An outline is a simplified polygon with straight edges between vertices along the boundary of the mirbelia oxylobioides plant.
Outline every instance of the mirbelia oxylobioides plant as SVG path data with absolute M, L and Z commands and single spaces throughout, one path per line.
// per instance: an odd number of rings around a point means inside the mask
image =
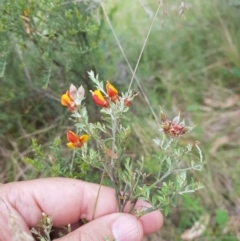
M 167 213 L 175 195 L 192 192 L 202 187 L 201 184 L 191 181 L 189 184 L 186 177 L 187 170 L 201 170 L 203 163 L 201 151 L 197 142 L 183 146 L 179 146 L 179 138 L 193 129 L 185 125 L 184 121 L 180 121 L 180 115 L 176 116 L 173 120 L 169 120 L 164 111 L 160 109 L 160 128 L 158 126 L 159 136 L 153 140 L 160 152 L 155 154 L 159 160 L 157 173 L 146 173 L 145 162 L 143 157 L 137 162 L 125 157 L 125 150 L 129 142 L 129 136 L 131 132 L 130 126 L 123 126 L 122 121 L 124 115 L 129 109 L 133 100 L 138 95 L 130 91 L 119 95 L 118 90 L 107 80 L 105 89 L 103 82 L 99 80 L 97 75 L 90 71 L 89 76 L 96 86 L 96 90 L 90 92 L 93 100 L 96 105 L 100 106 L 100 112 L 102 115 L 102 122 L 90 123 L 87 110 L 83 103 L 85 96 L 85 92 L 82 86 L 77 89 L 72 83 L 69 89 L 66 93 L 62 95 L 61 104 L 67 107 L 71 113 L 71 118 L 76 128 L 76 133 L 69 130 L 67 133 L 67 146 L 73 150 L 72 163 L 72 167 L 76 157 L 89 166 L 100 170 L 110 179 L 111 183 L 114 188 L 118 205 L 118 211 L 122 212 L 127 204 L 130 203 L 130 212 L 135 214 L 139 217 L 149 212 L 160 209 Z M 153 207 L 148 208 L 144 207 L 136 212 L 134 208 L 136 203 L 139 199 L 148 201 Z M 192 159 L 192 148 L 196 148 L 198 155 L 195 162 Z M 172 174 L 176 177 L 173 179 L 168 177 Z M 87 141 L 91 142 L 91 145 L 87 145 Z M 149 184 L 149 179 L 154 180 Z M 185 164 L 190 161 L 189 166 Z

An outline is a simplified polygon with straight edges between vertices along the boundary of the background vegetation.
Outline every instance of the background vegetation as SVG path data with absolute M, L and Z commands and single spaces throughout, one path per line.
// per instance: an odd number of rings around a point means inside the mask
M 240 204 L 240 147 L 240 31 L 239 27 L 240 15 L 240 5 L 238 1 L 216 0 L 193 0 L 186 3 L 190 9 L 185 14 L 186 19 L 180 17 L 178 13 L 181 4 L 179 0 L 171 0 L 164 2 L 153 28 L 137 72 L 140 83 L 150 101 L 152 108 L 158 113 L 159 104 L 173 117 L 180 111 L 188 125 L 198 125 L 183 141 L 200 141 L 206 164 L 202 173 L 193 173 L 194 177 L 206 186 L 203 190 L 191 195 L 178 198 L 176 207 L 172 209 L 161 231 L 145 240 L 184 240 L 192 234 L 196 240 L 240 240 L 240 220 L 239 216 Z M 22 157 L 31 156 L 31 138 L 36 138 L 46 152 L 50 154 L 49 143 L 59 136 L 65 143 L 65 133 L 70 127 L 66 111 L 59 103 L 60 97 L 70 84 L 82 85 L 87 89 L 92 89 L 86 72 L 93 69 L 104 80 L 108 79 L 122 91 L 126 90 L 132 75 L 119 49 L 99 4 L 93 1 L 33 0 L 3 0 L 0 4 L 0 124 L 0 182 L 18 181 L 44 176 L 48 173 L 40 173 L 22 162 Z M 155 0 L 122 1 L 112 0 L 105 3 L 109 18 L 133 68 L 135 65 L 158 4 Z M 150 161 L 151 152 L 154 148 L 152 140 L 156 131 L 156 124 L 141 93 L 134 102 L 126 121 L 130 121 L 133 131 L 131 143 L 128 153 L 134 159 L 144 154 Z M 95 107 L 89 101 L 88 105 L 91 112 L 91 118 L 96 120 Z M 183 233 L 195 225 L 195 232 Z M 207 227 L 196 225 L 199 220 Z M 139 88 L 134 82 L 134 88 L 139 92 Z M 196 237 L 196 230 L 202 236 Z M 69 151 L 63 154 L 68 158 Z M 151 168 L 155 168 L 153 162 Z

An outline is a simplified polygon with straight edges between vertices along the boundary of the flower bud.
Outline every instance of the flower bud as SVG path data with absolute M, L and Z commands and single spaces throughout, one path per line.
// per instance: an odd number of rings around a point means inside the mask
M 127 98 L 125 98 L 124 101 L 124 105 L 128 107 L 132 106 L 131 105 L 131 101 Z
M 162 122 L 164 122 L 168 119 L 167 118 L 164 112 L 161 110 L 160 113 L 160 118 Z

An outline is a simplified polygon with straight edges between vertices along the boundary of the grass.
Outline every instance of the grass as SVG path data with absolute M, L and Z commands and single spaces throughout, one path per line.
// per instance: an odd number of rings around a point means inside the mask
M 194 0 L 189 3 L 189 9 L 185 14 L 187 19 L 183 19 L 177 14 L 181 2 L 172 0 L 166 2 L 162 10 L 169 15 L 159 14 L 152 31 L 137 71 L 137 75 L 143 88 L 149 99 L 152 107 L 157 113 L 159 104 L 173 116 L 180 111 L 188 124 L 198 126 L 183 141 L 200 141 L 206 164 L 203 172 L 191 174 L 205 185 L 204 189 L 192 195 L 178 198 L 176 208 L 172 208 L 170 215 L 166 218 L 164 228 L 159 232 L 145 240 L 166 240 L 177 241 L 185 230 L 190 228 L 205 215 L 209 214 L 209 222 L 206 229 L 198 240 L 239 240 L 239 230 L 233 226 L 239 226 L 239 219 L 235 218 L 238 214 L 239 207 L 240 183 L 239 176 L 240 136 L 240 113 L 239 109 L 240 103 L 240 42 L 239 17 L 240 9 L 224 0 L 202 1 Z M 71 80 L 78 81 L 71 75 L 65 79 L 60 77 L 60 85 L 50 78 L 50 92 L 42 91 L 36 95 L 27 90 L 23 65 L 19 59 L 14 59 L 17 52 L 13 52 L 11 69 L 7 67 L 2 81 L 10 83 L 2 86 L 0 92 L 5 93 L 9 88 L 13 91 L 10 96 L 0 103 L 4 108 L 1 115 L 4 125 L 1 129 L 0 142 L 1 167 L 0 182 L 16 181 L 41 176 L 21 162 L 21 158 L 31 153 L 29 146 L 32 137 L 38 138 L 44 147 L 57 135 L 62 135 L 68 124 L 61 108 L 56 100 Z M 114 1 L 105 4 L 107 9 L 111 22 L 133 68 L 136 62 L 157 6 L 156 1 Z M 104 24 L 102 28 L 102 37 L 99 46 L 104 64 L 97 66 L 103 79 L 109 79 L 121 88 L 126 89 L 131 78 L 131 72 L 127 66 L 120 52 L 108 25 Z M 134 104 L 129 119 L 133 124 L 133 138 L 129 154 L 134 155 L 139 152 L 139 146 L 143 146 L 140 153 L 146 155 L 150 158 L 151 152 L 154 148 L 151 140 L 154 136 L 155 123 L 150 111 L 141 94 Z M 13 68 L 18 74 L 18 78 L 9 75 Z M 227 221 L 221 221 L 226 212 Z M 32 67 L 29 60 L 25 65 Z M 30 69 L 32 73 L 38 73 L 34 69 Z M 139 91 L 135 82 L 133 87 Z M 228 233 L 223 233 L 224 229 L 228 229 Z M 34 50 L 29 57 L 33 58 Z M 229 224 L 229 220 L 235 224 Z

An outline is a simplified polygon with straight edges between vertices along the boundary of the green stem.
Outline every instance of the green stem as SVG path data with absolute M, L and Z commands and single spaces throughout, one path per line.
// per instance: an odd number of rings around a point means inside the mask
M 172 173 L 173 169 L 169 169 L 161 178 L 156 181 L 151 185 L 149 186 L 150 190 L 152 188 L 162 181 L 168 176 Z
M 117 179 L 117 172 L 115 175 L 114 164 L 114 159 L 112 155 L 111 157 L 111 174 L 114 180 L 114 187 L 117 200 L 118 204 L 118 211 L 121 212 L 123 211 L 120 197 L 121 196 L 120 187 L 121 186 L 119 182 L 120 181 L 118 177 Z M 113 116 L 111 116 L 112 122 L 112 145 L 111 150 L 113 154 L 115 152 L 116 140 L 117 122 L 115 117 Z
M 117 123 L 116 119 L 113 115 L 112 117 L 112 153 L 114 153 L 115 149 L 114 151 L 115 147 L 116 137 Z M 115 165 L 114 164 L 114 160 L 112 155 L 111 157 L 111 166 Z
M 76 153 L 76 151 L 74 148 L 72 155 L 70 167 L 70 172 L 72 175 L 73 170 L 73 166 Z
M 136 204 L 138 200 L 137 198 L 136 198 L 132 201 L 131 206 L 129 213 L 131 214 L 133 211 Z

